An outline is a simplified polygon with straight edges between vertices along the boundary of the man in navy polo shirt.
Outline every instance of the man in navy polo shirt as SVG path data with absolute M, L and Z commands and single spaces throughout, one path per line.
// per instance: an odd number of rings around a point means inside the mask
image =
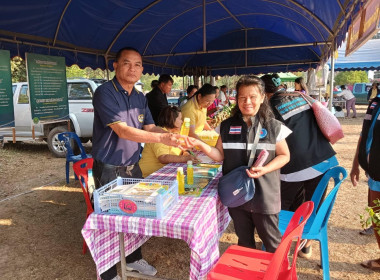
M 142 178 L 142 173 L 138 164 L 140 151 L 141 143 L 162 143 L 172 146 L 179 146 L 179 137 L 184 138 L 187 148 L 191 148 L 188 138 L 176 134 L 166 133 L 160 128 L 155 126 L 145 96 L 134 88 L 134 84 L 140 79 L 143 70 L 141 54 L 135 49 L 127 47 L 118 51 L 113 65 L 116 74 L 114 79 L 98 87 L 93 97 L 94 117 L 92 155 L 94 159 L 93 171 L 96 189 L 119 177 L 125 177 Z M 158 271 L 142 258 L 141 247 L 126 257 L 128 271 L 137 271 L 144 274 L 155 275 Z M 100 275 L 103 280 L 118 279 L 116 265 Z

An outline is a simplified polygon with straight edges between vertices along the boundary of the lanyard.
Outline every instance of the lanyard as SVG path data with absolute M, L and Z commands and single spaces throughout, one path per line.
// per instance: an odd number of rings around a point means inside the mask
M 261 122 L 259 120 L 257 115 L 258 123 L 257 130 L 255 136 L 252 147 L 250 154 L 248 165 L 248 166 L 252 166 L 254 158 L 255 158 L 255 154 L 257 146 L 260 136 L 260 135 L 262 128 Z M 252 120 L 252 128 L 253 130 L 254 123 Z M 248 146 L 247 144 L 247 148 L 248 150 Z

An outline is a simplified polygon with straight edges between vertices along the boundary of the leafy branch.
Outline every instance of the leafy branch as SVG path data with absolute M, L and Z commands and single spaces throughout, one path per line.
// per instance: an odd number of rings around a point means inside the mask
M 377 199 L 373 201 L 375 205 L 371 207 L 369 206 L 365 208 L 366 213 L 360 215 L 360 222 L 363 228 L 367 228 L 370 225 L 374 224 L 375 226 L 374 228 L 380 236 L 380 199 Z

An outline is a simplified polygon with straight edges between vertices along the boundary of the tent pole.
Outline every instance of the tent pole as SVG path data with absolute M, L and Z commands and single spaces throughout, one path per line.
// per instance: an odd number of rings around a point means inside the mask
M 206 51 L 206 0 L 203 0 L 203 51 Z
M 248 46 L 247 41 L 247 29 L 245 29 L 245 48 L 249 47 Z M 245 67 L 247 67 L 248 63 L 247 50 L 245 52 Z
M 108 62 L 108 57 L 106 54 L 104 57 L 106 66 L 106 69 L 107 81 L 111 80 L 110 79 L 109 71 Z
M 183 77 L 182 81 L 183 85 L 183 90 L 185 90 L 185 78 L 184 71 L 182 68 L 182 79 Z
M 332 47 L 331 64 L 330 81 L 329 87 L 330 87 L 329 105 L 329 110 L 332 111 L 333 98 L 334 80 L 334 76 L 335 58 L 335 42 L 333 42 Z
M 285 45 L 267 46 L 253 47 L 241 48 L 230 49 L 216 50 L 212 50 L 192 51 L 186 52 L 170 53 L 160 54 L 144 55 L 143 58 L 152 58 L 166 56 L 171 56 L 194 55 L 204 54 L 221 53 L 237 52 L 244 51 L 260 50 L 273 49 L 289 48 L 296 47 L 306 47 L 313 46 L 313 47 L 321 45 L 328 45 L 331 43 L 329 42 L 325 42 L 321 41 L 323 42 L 304 43 L 294 44 Z
M 216 85 L 215 78 L 215 76 L 211 76 L 211 85 L 214 86 Z

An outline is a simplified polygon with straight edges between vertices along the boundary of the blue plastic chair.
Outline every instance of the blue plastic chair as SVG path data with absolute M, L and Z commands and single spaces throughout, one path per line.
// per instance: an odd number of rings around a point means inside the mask
M 73 132 L 65 132 L 58 134 L 58 138 L 61 143 L 63 143 L 66 149 L 66 182 L 69 183 L 69 178 L 70 162 L 74 163 L 78 161 L 86 158 L 90 158 L 93 157 L 89 154 L 86 154 L 85 150 L 77 134 Z M 73 141 L 75 141 L 75 144 L 79 147 L 80 151 L 80 154 L 76 155 L 74 154 L 73 149 Z M 74 175 L 76 180 L 78 179 L 74 172 Z
M 326 280 L 330 279 L 329 266 L 328 241 L 327 226 L 330 215 L 333 208 L 337 193 L 342 182 L 347 176 L 347 171 L 342 167 L 338 166 L 332 168 L 325 173 L 318 185 L 311 199 L 314 203 L 314 210 L 306 224 L 302 236 L 303 239 L 318 240 L 320 244 L 321 263 L 323 271 L 323 279 Z M 279 216 L 279 226 L 281 233 L 284 233 L 289 222 L 295 212 L 282 210 Z M 334 186 L 333 188 L 320 205 L 322 198 L 331 178 L 334 179 Z

